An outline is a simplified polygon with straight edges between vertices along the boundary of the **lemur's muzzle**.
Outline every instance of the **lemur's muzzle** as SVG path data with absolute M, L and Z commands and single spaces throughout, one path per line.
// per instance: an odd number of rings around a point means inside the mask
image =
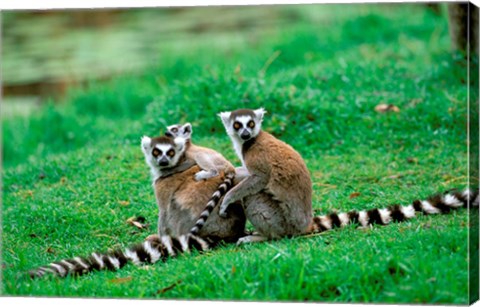
M 245 129 L 244 129 L 241 134 L 240 137 L 244 140 L 248 140 L 251 136 L 251 134 Z
M 162 157 L 158 162 L 159 166 L 167 166 L 169 165 L 169 161 L 166 157 Z

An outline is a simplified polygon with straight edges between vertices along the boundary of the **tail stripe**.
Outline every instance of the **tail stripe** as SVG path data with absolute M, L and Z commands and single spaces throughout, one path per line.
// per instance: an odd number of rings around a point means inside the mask
M 384 209 L 378 209 L 379 214 L 382 222 L 382 225 L 386 225 L 390 223 L 391 221 L 391 211 L 386 208 L 382 208 Z
M 192 235 L 189 238 L 190 241 L 191 239 L 192 246 L 196 248 L 195 249 L 202 251 L 208 250 L 210 247 L 208 243 L 199 237 Z
M 395 222 L 401 222 L 405 220 L 406 219 L 406 215 L 404 211 L 404 207 L 402 207 L 399 205 L 393 205 L 389 207 L 390 212 L 391 220 Z
M 441 213 L 441 210 L 435 207 L 428 201 L 421 201 L 422 209 L 423 212 L 427 214 L 436 214 Z
M 418 212 L 421 212 L 422 210 L 422 205 L 420 200 L 415 200 L 413 203 L 414 210 Z
M 120 264 L 119 260 L 110 256 L 108 256 L 108 258 L 110 262 L 116 271 L 117 270 L 120 268 Z
M 135 251 L 137 256 L 141 263 L 152 263 L 152 259 L 150 256 L 150 255 L 147 250 L 144 249 L 143 246 L 136 245 L 135 247 Z
M 436 195 L 429 198 L 428 201 L 432 206 L 440 211 L 439 213 L 447 213 L 451 211 L 453 209 L 455 209 L 455 206 L 450 204 L 446 202 L 447 197 L 449 201 L 450 201 L 456 198 L 454 196 L 450 194 L 445 194 L 447 195 Z
M 168 252 L 169 256 L 174 257 L 176 255 L 172 247 L 172 243 L 171 238 L 170 236 L 163 236 L 162 235 L 161 240 L 163 244 L 166 248 Z
M 142 263 L 137 255 L 136 251 L 134 251 L 130 249 L 127 248 L 125 252 L 126 257 L 136 265 L 140 265 Z
M 67 260 L 62 260 L 61 263 L 65 265 L 67 269 L 67 270 L 71 270 L 75 268 L 75 265 L 71 263 Z
M 415 210 L 413 205 L 409 205 L 407 206 L 403 206 L 399 208 L 401 208 L 401 212 L 403 213 L 405 218 L 407 219 L 415 217 Z
M 102 257 L 103 263 L 104 261 L 105 267 L 109 270 L 115 270 L 115 266 L 110 260 L 108 256 L 109 255 L 103 255 Z
M 331 228 L 339 227 L 341 226 L 341 222 L 338 215 L 335 213 L 330 213 L 329 216 L 331 223 Z
M 355 210 L 348 212 L 347 214 L 351 222 L 351 223 L 356 224 L 360 223 L 359 222 L 359 213 Z
M 162 254 L 157 249 L 153 248 L 152 243 L 148 240 L 143 243 L 143 246 L 146 252 L 149 256 L 151 264 L 156 262 L 161 258 Z
M 328 216 L 321 216 L 320 218 L 320 222 L 324 229 L 328 230 L 332 229 L 332 223 Z
M 204 211 L 201 215 L 200 217 L 204 219 L 207 218 L 208 218 L 210 212 L 212 211 L 213 207 L 209 207 L 209 210 L 208 211 Z
M 57 264 L 53 263 L 51 263 L 50 266 L 54 271 L 53 273 L 57 272 L 59 276 L 65 276 L 65 275 L 67 272 L 63 267 Z
M 454 195 L 448 194 L 446 195 L 445 195 L 443 200 L 446 205 L 449 206 L 456 208 L 460 207 L 464 204 Z
M 188 238 L 186 236 L 182 236 L 178 239 L 180 239 L 180 243 L 182 247 L 182 251 L 186 253 L 187 253 L 191 250 L 189 250 L 189 245 Z
M 366 212 L 362 210 L 358 214 L 358 220 L 361 226 L 363 227 L 367 227 L 369 222 L 367 212 Z
M 172 237 L 171 240 L 173 249 L 175 253 L 176 254 L 180 254 L 184 252 L 182 246 L 181 242 L 176 238 Z
M 42 270 L 42 274 L 49 273 L 55 273 L 55 270 L 51 267 L 43 267 Z
M 96 253 L 92 253 L 90 260 L 91 260 L 90 262 L 97 267 L 98 265 L 98 268 L 96 269 L 100 270 L 104 268 L 105 266 L 101 257 Z
M 368 219 L 369 223 L 372 224 L 378 224 L 382 225 L 383 223 L 379 212 L 378 209 L 372 209 L 367 211 Z
M 79 257 L 75 257 L 74 260 L 84 269 L 88 269 L 88 265 Z
M 339 213 L 338 216 L 340 220 L 341 224 L 340 227 L 344 227 L 344 226 L 348 225 L 349 221 L 349 215 L 346 213 Z
M 118 259 L 120 263 L 120 267 L 122 267 L 126 265 L 128 261 L 124 253 L 120 250 L 114 250 L 114 251 L 110 253 L 110 254 Z

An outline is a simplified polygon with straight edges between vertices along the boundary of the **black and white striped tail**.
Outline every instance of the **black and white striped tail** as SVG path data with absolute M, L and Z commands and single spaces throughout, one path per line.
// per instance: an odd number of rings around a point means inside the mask
M 225 174 L 225 180 L 219 185 L 218 189 L 214 192 L 212 196 L 208 202 L 205 208 L 200 215 L 199 219 L 196 221 L 195 225 L 191 228 L 190 233 L 195 235 L 199 233 L 202 228 L 213 210 L 217 205 L 221 197 L 225 195 L 227 191 L 231 188 L 233 184 L 233 180 L 235 176 L 235 173 Z
M 118 270 L 130 262 L 137 265 L 144 264 L 153 264 L 160 260 L 164 261 L 169 258 L 171 258 L 183 253 L 187 253 L 191 250 L 205 251 L 210 249 L 211 245 L 203 239 L 191 234 L 175 237 L 165 236 L 151 240 L 147 240 L 142 243 L 133 245 L 123 250 L 119 249 L 106 253 L 99 253 L 95 252 L 87 257 L 76 257 L 69 259 L 53 262 L 47 265 L 29 271 L 28 274 L 31 278 L 39 278 L 48 275 L 53 275 L 59 277 L 65 277 L 69 275 L 77 276 L 85 274 L 95 270 Z
M 459 208 L 478 208 L 479 204 L 479 191 L 467 189 L 462 192 L 454 190 L 432 196 L 426 200 L 415 200 L 412 204 L 404 206 L 398 205 L 392 205 L 386 208 L 365 210 L 357 211 L 355 210 L 344 213 L 331 213 L 327 215 L 313 217 L 313 232 L 321 232 L 336 228 L 344 227 L 349 224 L 358 224 L 362 227 L 366 227 L 373 224 L 386 225 L 395 222 L 401 222 L 415 217 L 416 212 L 420 212 L 426 215 L 437 214 L 443 214 Z

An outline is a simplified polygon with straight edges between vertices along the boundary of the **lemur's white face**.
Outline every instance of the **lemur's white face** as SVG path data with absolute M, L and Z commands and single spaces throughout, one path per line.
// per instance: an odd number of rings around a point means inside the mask
M 173 139 L 166 137 L 161 137 L 151 138 L 147 136 L 144 136 L 141 141 L 141 145 L 147 164 L 154 170 L 160 170 L 173 167 L 177 165 L 179 160 L 183 154 L 185 150 L 185 146 L 186 139 L 179 137 Z
M 175 138 L 178 137 L 182 137 L 187 140 L 191 138 L 192 131 L 192 127 L 190 123 L 187 123 L 183 125 L 178 124 L 169 126 L 168 126 L 165 134 L 166 136 Z
M 259 133 L 261 129 L 261 125 L 264 115 L 266 111 L 262 108 L 255 110 L 242 109 L 230 112 L 221 112 L 219 115 L 221 118 L 225 128 L 228 134 L 232 137 L 244 142 L 256 137 Z

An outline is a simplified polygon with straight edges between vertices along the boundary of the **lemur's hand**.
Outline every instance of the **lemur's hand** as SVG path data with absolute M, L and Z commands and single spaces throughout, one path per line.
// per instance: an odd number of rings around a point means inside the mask
M 227 193 L 224 198 L 221 205 L 220 204 L 219 213 L 220 217 L 226 218 L 228 216 L 226 210 L 227 212 L 228 207 L 232 202 L 231 200 L 230 193 Z

